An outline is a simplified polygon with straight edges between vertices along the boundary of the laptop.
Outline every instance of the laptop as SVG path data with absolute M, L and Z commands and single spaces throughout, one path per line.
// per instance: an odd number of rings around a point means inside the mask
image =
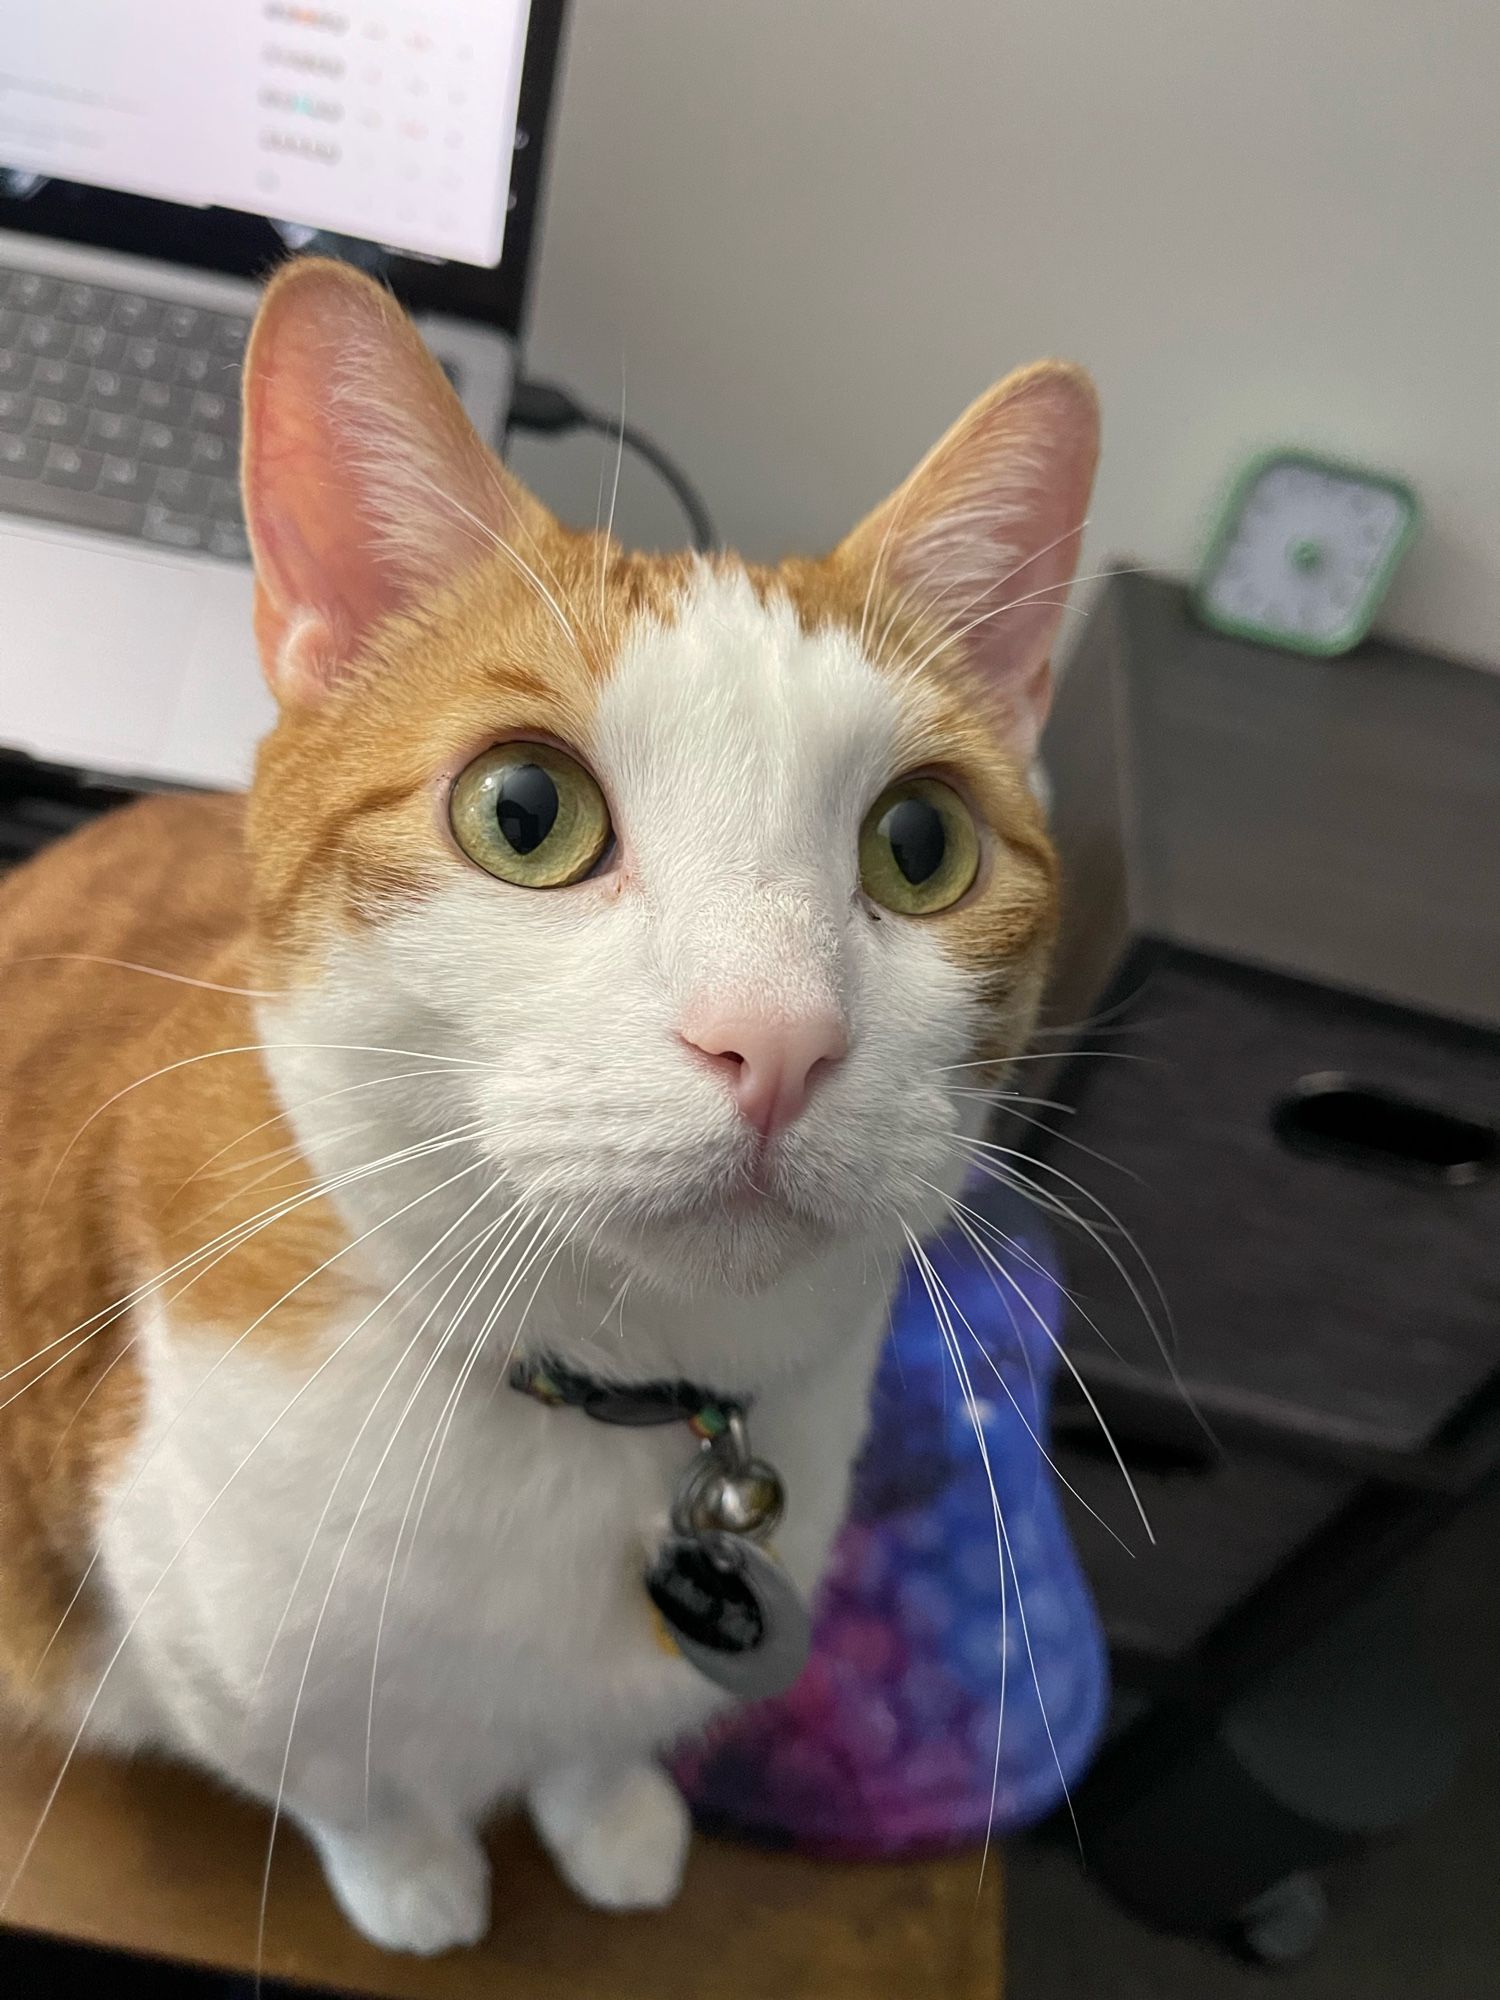
M 243 786 L 272 713 L 251 638 L 251 575 L 237 486 L 240 363 L 262 276 L 291 251 L 339 255 L 383 277 L 414 314 L 486 440 L 502 443 L 523 311 L 564 0 L 188 0 L 49 0 L 8 10 L 0 58 L 0 750 L 127 785 Z

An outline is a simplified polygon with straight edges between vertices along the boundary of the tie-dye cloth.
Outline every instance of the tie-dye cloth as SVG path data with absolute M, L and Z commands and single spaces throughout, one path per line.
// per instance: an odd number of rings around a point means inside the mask
M 816 1608 L 812 1658 L 787 1694 L 739 1712 L 678 1759 L 677 1772 L 703 1823 L 758 1840 L 828 1853 L 880 1856 L 969 1844 L 1044 1816 L 1086 1764 L 1102 1726 L 1109 1691 L 1103 1640 L 1042 1452 L 1061 1307 L 1053 1253 L 1033 1209 L 991 1187 L 973 1199 L 1014 1247 L 999 1252 L 1010 1282 L 998 1281 L 961 1235 L 941 1241 L 929 1254 L 955 1305 L 947 1309 L 984 1438 L 984 1454 L 931 1300 L 917 1271 L 906 1270 L 876 1379 L 870 1435 L 856 1472 L 852 1507 Z

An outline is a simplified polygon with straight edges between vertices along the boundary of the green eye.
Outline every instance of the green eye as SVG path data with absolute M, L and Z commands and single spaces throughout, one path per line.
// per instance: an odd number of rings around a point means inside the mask
M 935 913 L 957 902 L 974 882 L 980 859 L 979 839 L 972 815 L 954 790 L 935 778 L 913 777 L 898 781 L 881 794 L 865 818 L 858 845 L 862 888 L 872 900 L 897 913 L 918 916 Z
M 450 797 L 450 823 L 459 846 L 482 869 L 512 884 L 541 890 L 570 885 L 589 873 L 609 845 L 611 826 L 604 798 L 594 778 L 571 756 L 541 742 L 508 742 L 484 752 L 459 775 Z

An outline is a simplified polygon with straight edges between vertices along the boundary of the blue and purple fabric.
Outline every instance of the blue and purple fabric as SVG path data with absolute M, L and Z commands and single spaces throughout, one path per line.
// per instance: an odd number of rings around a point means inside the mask
M 738 1713 L 678 1759 L 678 1775 L 703 1822 L 760 1841 L 834 1854 L 883 1856 L 966 1845 L 1043 1817 L 1088 1762 L 1102 1725 L 1109 1691 L 1103 1640 L 1042 1451 L 1061 1315 L 1055 1260 L 1033 1209 L 991 1187 L 973 1198 L 1015 1247 L 1000 1253 L 1011 1283 L 1001 1284 L 961 1236 L 942 1240 L 929 1254 L 959 1311 L 949 1313 L 971 1382 L 1004 1535 L 970 1412 L 920 1275 L 908 1266 L 893 1307 L 892 1330 L 877 1373 L 869 1438 L 856 1472 L 852 1506 L 816 1607 L 813 1652 L 806 1670 L 787 1694 Z

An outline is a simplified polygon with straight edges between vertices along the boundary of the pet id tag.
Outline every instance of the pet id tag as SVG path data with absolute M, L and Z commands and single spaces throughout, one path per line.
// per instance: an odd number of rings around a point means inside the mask
M 677 1650 L 706 1678 L 743 1699 L 761 1699 L 780 1693 L 798 1677 L 809 1653 L 811 1625 L 807 1606 L 781 1565 L 757 1543 L 775 1528 L 785 1506 L 782 1485 L 775 1468 L 751 1455 L 743 1413 L 735 1410 L 723 1431 L 691 1465 L 676 1495 L 671 1533 L 645 1575 L 646 1589 Z
M 669 1536 L 645 1576 L 647 1592 L 682 1656 L 710 1681 L 747 1701 L 782 1693 L 800 1675 L 810 1648 L 810 1617 L 800 1594 L 776 1560 L 742 1535 L 715 1531 Z

